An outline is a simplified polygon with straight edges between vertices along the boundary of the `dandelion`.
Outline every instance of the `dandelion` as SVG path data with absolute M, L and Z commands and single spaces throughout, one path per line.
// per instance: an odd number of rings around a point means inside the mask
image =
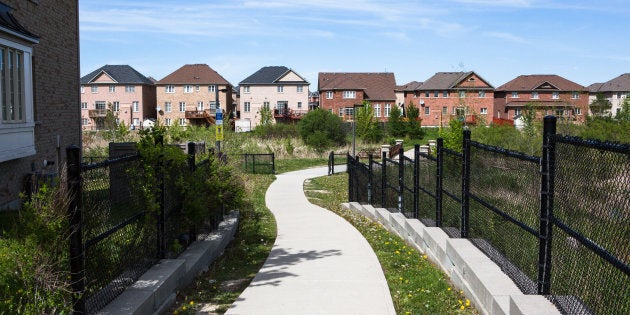
M 422 256 L 424 258 L 422 259 L 427 259 L 427 255 L 426 254 Z
M 460 305 L 463 304 L 462 300 L 458 300 L 458 302 Z
M 447 291 L 451 291 L 451 287 L 449 287 L 448 286 Z
M 460 307 L 461 310 L 464 310 L 465 308 L 464 304 L 463 306 L 462 304 Z
M 410 292 L 408 295 L 409 298 L 413 297 L 413 296 Z
M 396 254 L 400 254 L 400 251 L 396 250 L 395 252 Z
M 389 245 L 391 243 L 387 241 L 386 240 L 385 245 Z
M 403 277 L 399 277 L 399 280 L 402 281 L 403 279 Z
M 468 299 L 466 299 L 465 304 L 466 306 L 470 306 L 470 300 Z
M 191 300 L 189 304 L 192 306 L 193 304 L 194 306 L 194 301 Z
M 182 309 L 184 311 L 187 309 L 186 306 L 183 306 Z

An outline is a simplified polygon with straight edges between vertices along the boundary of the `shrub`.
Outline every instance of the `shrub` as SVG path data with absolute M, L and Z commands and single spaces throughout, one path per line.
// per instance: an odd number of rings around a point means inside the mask
M 346 136 L 343 130 L 341 119 L 328 111 L 321 109 L 316 109 L 305 115 L 298 125 L 298 131 L 305 144 L 317 150 L 325 151 L 333 145 L 343 145 L 346 141 Z

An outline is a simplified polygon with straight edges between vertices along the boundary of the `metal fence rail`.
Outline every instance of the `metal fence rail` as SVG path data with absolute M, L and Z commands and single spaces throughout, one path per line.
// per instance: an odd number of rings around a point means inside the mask
M 363 189 L 373 196 L 370 200 L 373 206 L 402 212 L 409 218 L 417 218 L 426 224 L 441 227 L 449 236 L 467 238 L 496 262 L 524 293 L 546 295 L 564 314 L 605 314 L 628 313 L 630 304 L 630 145 L 597 142 L 556 135 L 555 117 L 545 117 L 542 157 L 530 156 L 470 140 L 470 131 L 464 130 L 461 154 L 443 147 L 443 139 L 438 139 L 437 156 L 420 153 L 417 146 L 413 162 L 402 158 L 397 162 L 383 157 L 381 164 L 370 159 L 366 166 L 357 159 L 348 159 L 349 189 L 357 196 Z M 356 181 L 357 169 L 367 170 L 368 174 L 361 173 L 362 177 L 372 178 L 372 182 Z M 397 196 L 400 207 L 390 206 Z M 399 176 L 391 176 L 394 171 L 400 171 Z
M 329 154 L 328 161 L 328 175 L 334 175 L 335 173 L 335 166 L 338 165 L 345 165 L 348 163 L 347 160 L 348 152 L 342 153 L 336 153 L 332 150 Z
M 241 154 L 242 159 L 241 166 L 244 171 L 256 174 L 256 173 L 263 174 L 275 174 L 275 153 L 270 153 L 268 154 Z

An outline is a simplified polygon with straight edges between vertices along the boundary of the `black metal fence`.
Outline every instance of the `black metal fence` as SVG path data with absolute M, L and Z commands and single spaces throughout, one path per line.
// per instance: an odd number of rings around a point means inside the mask
M 256 174 L 275 174 L 275 155 L 273 152 L 268 154 L 241 154 L 242 160 L 241 167 L 244 171 Z
M 158 159 L 157 165 L 150 165 L 156 172 L 149 174 L 146 170 L 146 163 L 138 153 L 91 164 L 81 164 L 79 147 L 67 148 L 69 188 L 74 197 L 70 206 L 72 232 L 70 254 L 74 309 L 78 313 L 95 313 L 113 300 L 160 259 L 177 256 L 196 236 L 197 227 L 184 223 L 182 211 L 183 193 L 179 186 L 181 176 L 191 176 L 192 172 L 207 172 L 210 163 L 208 159 L 196 163 L 195 143 L 189 143 L 188 165 L 184 168 L 174 167 L 167 159 Z
M 384 157 L 376 163 L 371 156 L 367 163 L 361 163 L 358 158 L 348 156 L 349 200 L 372 205 L 403 213 L 409 218 L 415 218 L 430 226 L 440 227 L 452 237 L 468 238 L 502 268 L 525 294 L 545 294 L 564 314 L 617 314 L 630 312 L 630 145 L 597 142 L 557 135 L 555 129 L 556 117 L 545 117 L 543 156 L 537 157 L 483 144 L 470 140 L 470 131 L 464 131 L 463 152 L 455 152 L 444 147 L 442 139 L 438 139 L 436 156 L 421 153 L 416 145 L 413 163 L 405 159 L 397 163 Z M 401 172 L 396 176 L 390 176 L 395 170 Z
M 328 163 L 328 175 L 334 175 L 335 173 L 335 166 L 338 165 L 343 165 L 347 164 L 347 152 L 343 153 L 336 153 L 332 150 L 329 154 Z

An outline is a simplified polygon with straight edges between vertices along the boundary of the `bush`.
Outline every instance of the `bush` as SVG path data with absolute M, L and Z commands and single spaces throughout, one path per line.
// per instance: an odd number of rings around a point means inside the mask
M 341 119 L 328 111 L 321 109 L 316 109 L 305 115 L 298 125 L 298 129 L 300 136 L 305 143 L 316 150 L 325 151 L 333 145 L 344 145 L 346 142 L 346 136 L 343 130 Z

